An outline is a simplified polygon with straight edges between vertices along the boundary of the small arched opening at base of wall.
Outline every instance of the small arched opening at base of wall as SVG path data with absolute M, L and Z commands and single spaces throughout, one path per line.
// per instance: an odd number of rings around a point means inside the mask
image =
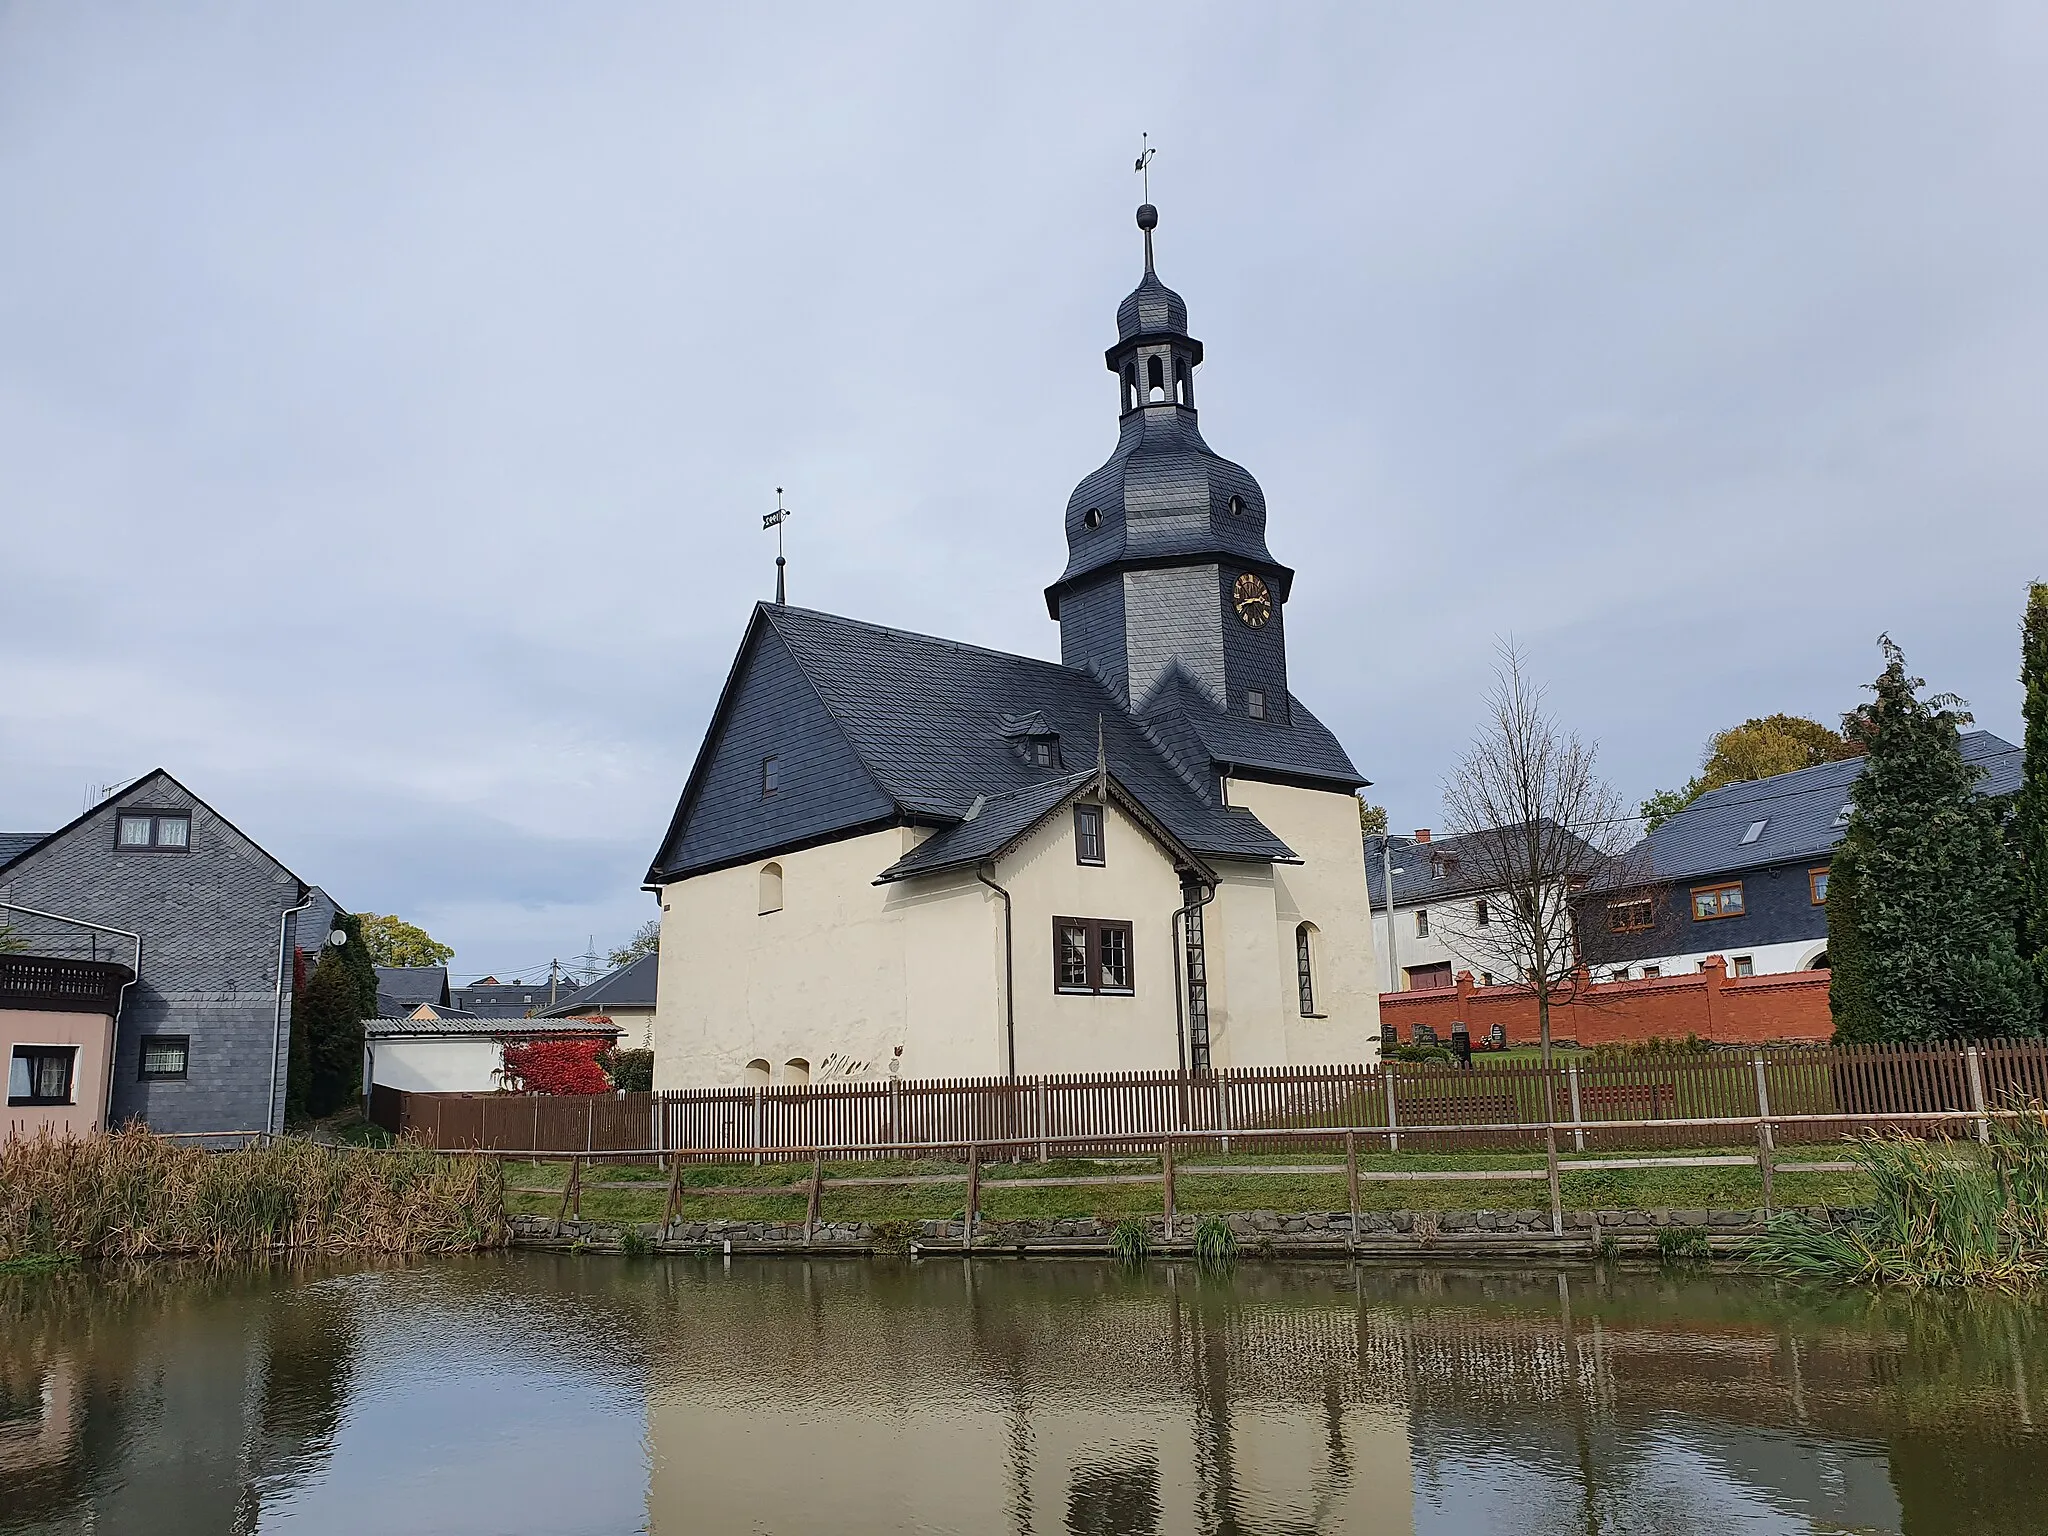
M 1803 968 L 1812 971 L 1826 971 L 1831 969 L 1831 964 L 1827 951 L 1824 949 L 1807 961 Z
M 759 877 L 758 915 L 767 915 L 782 910 L 784 899 L 784 879 L 783 870 L 779 863 L 770 862 L 762 867 Z
M 1317 931 L 1313 923 L 1303 922 L 1296 929 L 1296 955 L 1299 1011 L 1302 1017 L 1316 1017 L 1314 990 L 1315 939 Z
M 783 1079 L 786 1084 L 795 1085 L 806 1085 L 810 1082 L 811 1072 L 808 1060 L 801 1058 L 792 1058 L 785 1063 L 783 1071 Z
M 767 1060 L 757 1058 L 746 1065 L 743 1074 L 743 1087 L 765 1087 L 771 1079 L 771 1067 Z

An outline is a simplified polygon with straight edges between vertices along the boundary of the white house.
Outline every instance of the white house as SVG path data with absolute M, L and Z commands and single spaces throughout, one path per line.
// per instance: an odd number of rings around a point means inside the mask
M 438 1016 L 432 1008 L 422 1004 L 411 1017 L 365 1021 L 364 1084 L 420 1093 L 477 1093 L 499 1091 L 503 1086 L 504 1047 L 541 1038 L 601 1038 L 615 1042 L 620 1031 L 616 1024 L 594 1020 L 489 1019 Z
M 1354 792 L 1365 783 L 1340 743 L 1289 690 L 1284 618 L 1295 575 L 1267 550 L 1265 495 L 1249 472 L 1211 452 L 1197 428 L 1193 371 L 1203 347 L 1187 333 L 1185 304 L 1153 272 L 1148 204 L 1144 279 L 1118 310 L 1118 339 L 1105 356 L 1120 395 L 1118 447 L 1071 495 L 1064 520 L 1069 563 L 1044 596 L 1061 631 L 1057 663 L 774 603 L 757 606 L 674 816 L 646 876 L 663 909 L 654 1041 L 657 1087 L 863 1077 L 897 1066 L 908 1078 L 1363 1061 L 1378 1049 L 1378 995 Z

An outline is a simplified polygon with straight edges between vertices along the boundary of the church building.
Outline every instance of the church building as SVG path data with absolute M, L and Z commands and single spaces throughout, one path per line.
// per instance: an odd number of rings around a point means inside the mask
M 1067 567 L 1044 593 L 1062 640 L 1058 664 L 774 602 L 756 606 L 677 809 L 646 878 L 663 907 L 654 1044 L 657 1088 L 876 1078 L 976 1077 L 1371 1061 L 1378 1050 L 1378 989 L 1356 791 L 1366 783 L 1336 738 L 1288 689 L 1285 612 L 1296 575 L 1267 549 L 1267 501 L 1251 473 L 1211 451 L 1199 430 L 1194 388 L 1203 345 L 1189 334 L 1185 302 L 1154 273 L 1155 209 L 1141 206 L 1145 274 L 1121 305 L 1106 361 L 1117 382 L 1119 440 L 1107 462 L 1081 480 L 1066 506 Z

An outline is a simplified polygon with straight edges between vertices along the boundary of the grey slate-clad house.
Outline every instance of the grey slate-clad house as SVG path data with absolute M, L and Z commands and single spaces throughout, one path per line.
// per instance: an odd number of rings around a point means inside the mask
M 77 955 L 81 943 L 118 944 L 114 957 L 134 964 L 137 974 L 116 1020 L 110 1124 L 137 1118 L 164 1133 L 281 1129 L 295 946 L 313 954 L 332 927 L 337 907 L 168 773 L 158 768 L 51 833 L 7 836 L 0 844 L 0 899 L 7 923 L 34 949 Z M 83 925 L 139 936 L 136 943 Z
M 452 1002 L 447 967 L 443 965 L 405 967 L 375 966 L 378 987 L 379 1017 L 400 1019 L 424 1004 L 439 1010 L 450 1007 Z
M 1709 955 L 1721 955 L 1732 975 L 1773 974 L 1827 967 L 1826 889 L 1832 852 L 1845 834 L 1852 791 L 1864 760 L 1852 758 L 1722 788 L 1702 796 L 1658 826 L 1631 857 L 1632 867 L 1650 871 L 1648 887 L 1594 893 L 1578 909 L 1582 955 L 1597 980 L 1694 972 Z M 2023 751 L 1986 731 L 1972 731 L 1961 737 L 1962 756 L 1985 771 L 1978 790 L 1986 795 L 2009 795 L 2019 788 Z
M 1116 446 L 1073 490 L 1062 517 L 1069 559 L 1043 596 L 1060 636 L 1056 662 L 777 603 L 758 605 L 645 884 L 662 895 L 661 998 L 653 1032 L 660 1087 L 873 1075 L 887 1062 L 909 1075 L 980 1075 L 1364 1060 L 1377 1045 L 1377 1006 L 1354 791 L 1366 782 L 1332 732 L 1290 691 L 1285 630 L 1296 574 L 1267 547 L 1267 498 L 1253 474 L 1210 449 L 1197 422 L 1194 370 L 1204 357 L 1182 301 L 1155 273 L 1153 207 L 1139 209 L 1146 264 L 1101 361 L 1116 378 Z
M 455 1007 L 470 1016 L 489 1019 L 515 1019 L 535 1017 L 550 1006 L 567 998 L 577 990 L 577 982 L 562 976 L 551 985 L 546 977 L 533 982 L 500 983 L 491 977 L 467 986 L 456 986 L 451 989 L 450 999 Z

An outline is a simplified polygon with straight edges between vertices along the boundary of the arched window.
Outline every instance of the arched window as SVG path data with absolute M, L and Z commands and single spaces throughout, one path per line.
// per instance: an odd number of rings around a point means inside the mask
M 1176 388 L 1176 401 L 1183 406 L 1192 406 L 1191 385 L 1187 361 L 1182 358 L 1176 360 L 1175 372 Z
M 750 1088 L 766 1086 L 770 1082 L 771 1070 L 769 1062 L 764 1059 L 755 1059 L 747 1064 L 743 1073 L 743 1085 Z
M 767 915 L 782 910 L 784 902 L 783 894 L 784 880 L 782 867 L 778 863 L 770 862 L 762 867 L 759 877 L 758 915 Z
M 1313 945 L 1314 925 L 1304 922 L 1296 929 L 1296 955 L 1300 1014 L 1304 1017 L 1315 1017 L 1313 973 Z
M 1148 401 L 1162 401 L 1166 398 L 1164 368 L 1161 359 L 1156 355 L 1148 359 L 1147 372 L 1148 386 L 1147 395 Z
M 785 1063 L 783 1077 L 786 1084 L 801 1085 L 808 1084 L 810 1080 L 810 1064 L 805 1058 L 793 1058 Z
M 1138 385 L 1135 364 L 1127 364 L 1123 372 L 1124 394 L 1124 410 L 1128 411 L 1135 408 L 1138 403 Z

